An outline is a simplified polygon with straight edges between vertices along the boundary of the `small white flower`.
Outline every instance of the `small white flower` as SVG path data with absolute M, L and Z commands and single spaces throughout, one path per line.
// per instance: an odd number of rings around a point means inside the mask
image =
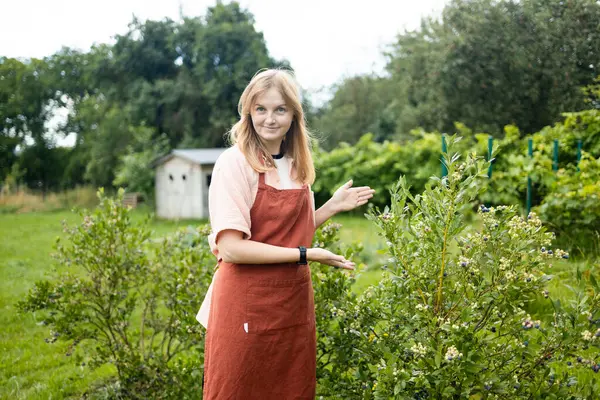
M 427 348 L 419 342 L 412 346 L 410 350 L 417 356 L 425 356 L 427 353 Z
M 502 272 L 510 267 L 510 261 L 504 257 L 503 256 L 500 260 L 500 266 L 499 268 Z
M 446 360 L 451 361 L 455 359 L 459 359 L 462 358 L 463 353 L 458 352 L 457 348 L 454 346 L 450 346 L 447 351 L 445 356 Z

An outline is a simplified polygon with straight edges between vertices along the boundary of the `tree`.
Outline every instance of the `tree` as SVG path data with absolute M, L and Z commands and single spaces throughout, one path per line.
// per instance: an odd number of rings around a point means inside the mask
M 346 137 L 352 144 L 360 135 L 369 131 L 389 137 L 389 131 L 394 129 L 396 138 L 404 138 L 411 129 L 421 127 L 428 131 L 455 131 L 455 123 L 460 122 L 477 131 L 501 136 L 505 126 L 511 124 L 518 126 L 523 134 L 531 133 L 560 120 L 562 112 L 582 110 L 587 106 L 580 88 L 590 84 L 597 75 L 597 69 L 600 64 L 600 3 L 592 0 L 524 0 L 453 0 L 445 8 L 440 19 L 424 18 L 418 30 L 401 32 L 385 54 L 388 59 L 385 76 L 379 77 L 381 84 L 368 86 L 364 77 L 351 77 L 338 86 L 332 101 L 322 109 L 316 125 L 337 141 L 336 135 Z M 370 96 L 383 100 L 381 104 L 371 103 L 375 108 L 362 107 Z M 350 95 L 358 87 L 365 88 L 358 97 Z
M 41 190 L 44 195 L 49 191 L 61 189 L 63 174 L 64 169 L 69 161 L 69 149 L 57 147 L 50 142 L 39 138 L 34 144 L 24 147 L 19 156 L 17 161 L 19 166 L 24 169 L 22 179 L 27 186 L 32 189 Z
M 579 88 L 591 82 L 596 74 L 594 70 L 600 60 L 600 33 L 597 28 L 600 21 L 600 4 L 590 0 L 564 1 L 531 0 L 522 2 L 481 0 L 477 1 L 455 0 L 444 11 L 443 21 L 449 36 L 445 38 L 450 46 L 441 75 L 441 80 L 447 107 L 447 117 L 441 126 L 448 131 L 456 120 L 478 129 L 498 133 L 509 123 L 517 124 L 525 133 L 534 132 L 559 120 L 561 112 L 583 109 L 583 100 Z
M 389 79 L 372 76 L 357 76 L 346 80 L 337 87 L 333 98 L 315 119 L 313 124 L 316 131 L 322 138 L 323 146 L 328 149 L 335 147 L 341 142 L 355 143 L 365 132 L 373 132 L 375 141 L 381 141 L 392 136 L 395 130 L 395 122 L 390 111 L 396 101 L 394 93 L 389 84 Z
M 148 130 L 146 140 L 153 142 L 168 138 L 168 147 L 217 147 L 226 145 L 224 136 L 238 117 L 237 102 L 243 90 L 256 71 L 265 67 L 290 65 L 270 59 L 263 35 L 255 29 L 253 15 L 235 2 L 225 4 L 219 3 L 209 8 L 205 17 L 189 18 L 184 16 L 180 23 L 169 19 L 141 21 L 134 17 L 126 34 L 116 36 L 116 43 L 95 45 L 89 52 L 80 52 L 66 47 L 42 60 L 19 60 L 0 57 L 0 180 L 8 174 L 17 159 L 15 151 L 27 141 L 36 143 L 35 150 L 41 153 L 44 143 L 49 151 L 56 135 L 76 134 L 75 147 L 68 153 L 66 169 L 71 176 L 63 176 L 63 184 L 77 184 L 84 180 L 95 185 L 110 187 L 115 180 L 116 169 L 138 130 Z M 69 109 L 66 122 L 50 133 L 46 125 L 61 106 Z M 28 170 L 28 165 L 18 165 L 24 170 Z M 33 158 L 27 158 L 28 162 L 35 163 Z M 30 171 L 39 169 L 35 164 Z
M 211 112 L 208 118 L 206 132 L 195 132 L 187 143 L 208 147 L 225 145 L 224 135 L 238 119 L 237 106 L 240 95 L 256 71 L 262 68 L 274 66 L 276 62 L 269 57 L 263 34 L 256 31 L 252 14 L 240 7 L 238 3 L 223 4 L 219 2 L 213 7 L 209 8 L 206 17 L 206 22 L 198 32 L 195 50 L 197 62 L 194 68 L 195 75 L 202 82 L 201 93 L 210 106 Z
M 116 176 L 113 183 L 115 186 L 126 187 L 129 191 L 142 193 L 147 199 L 154 197 L 154 184 L 155 170 L 150 164 L 155 160 L 169 151 L 168 140 L 165 135 L 156 140 L 152 140 L 153 133 L 151 129 L 146 127 L 137 127 L 133 132 L 133 140 L 131 145 L 127 149 L 126 153 L 121 157 L 119 165 L 116 171 Z

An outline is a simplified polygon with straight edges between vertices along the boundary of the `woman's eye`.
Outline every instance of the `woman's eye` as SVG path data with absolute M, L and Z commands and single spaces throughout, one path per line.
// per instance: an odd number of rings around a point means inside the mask
M 282 113 L 286 112 L 286 109 L 282 107 L 279 107 L 278 110 L 278 112 Z
M 256 110 L 261 112 L 265 110 L 264 107 L 257 107 Z

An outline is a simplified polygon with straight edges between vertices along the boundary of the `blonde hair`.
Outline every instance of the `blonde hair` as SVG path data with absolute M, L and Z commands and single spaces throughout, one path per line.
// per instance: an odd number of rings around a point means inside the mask
M 238 112 L 241 118 L 231 129 L 229 133 L 229 140 L 232 145 L 236 143 L 253 169 L 260 173 L 266 172 L 275 166 L 273 157 L 260 140 L 258 135 L 253 126 L 250 113 L 251 108 L 259 96 L 274 87 L 280 92 L 286 104 L 294 112 L 293 120 L 290 128 L 282 144 L 282 150 L 284 154 L 291 157 L 294 161 L 297 174 L 295 178 L 304 184 L 313 184 L 315 177 L 315 171 L 311 151 L 311 135 L 306 126 L 305 118 L 301 103 L 298 86 L 294 77 L 290 71 L 278 69 L 266 69 L 257 72 L 243 92 L 238 103 Z

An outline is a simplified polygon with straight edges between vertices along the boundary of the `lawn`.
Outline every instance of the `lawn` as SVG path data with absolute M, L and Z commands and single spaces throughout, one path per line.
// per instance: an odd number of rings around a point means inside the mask
M 0 282 L 0 303 L 3 312 L 0 317 L 0 399 L 56 399 L 78 397 L 91 385 L 114 373 L 109 365 L 93 371 L 83 365 L 78 365 L 69 357 L 65 356 L 67 346 L 59 340 L 51 345 L 43 340 L 49 336 L 48 327 L 41 325 L 38 316 L 34 313 L 25 315 L 17 313 L 15 303 L 25 298 L 29 290 L 37 280 L 46 278 L 54 265 L 51 255 L 56 238 L 63 234 L 61 221 L 74 224 L 80 218 L 77 214 L 67 211 L 16 214 L 0 214 L 0 271 L 2 278 Z M 341 235 L 342 241 L 362 241 L 365 245 L 367 258 L 375 262 L 377 256 L 376 249 L 380 247 L 372 227 L 363 217 L 340 217 L 335 220 L 343 224 Z M 174 221 L 152 220 L 151 225 L 155 236 L 161 236 L 182 226 L 195 225 L 205 221 Z M 359 284 L 364 286 L 377 280 L 380 273 L 368 271 L 362 274 Z M 148 209 L 134 211 L 133 218 L 140 221 L 146 217 Z

